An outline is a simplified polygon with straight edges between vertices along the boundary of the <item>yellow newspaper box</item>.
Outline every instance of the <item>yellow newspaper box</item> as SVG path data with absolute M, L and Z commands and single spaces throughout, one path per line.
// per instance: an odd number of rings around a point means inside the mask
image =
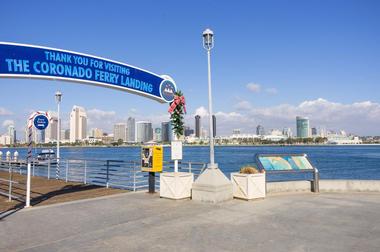
M 143 146 L 141 152 L 141 170 L 147 172 L 162 172 L 163 166 L 163 146 L 159 145 L 155 145 L 153 146 Z

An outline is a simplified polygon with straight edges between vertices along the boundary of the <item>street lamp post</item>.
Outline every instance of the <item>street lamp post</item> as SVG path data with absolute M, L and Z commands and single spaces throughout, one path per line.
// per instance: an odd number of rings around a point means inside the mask
M 216 166 L 214 156 L 214 138 L 213 127 L 212 114 L 213 116 L 212 107 L 212 98 L 211 77 L 211 62 L 210 64 L 211 59 L 210 52 L 214 45 L 214 38 L 213 33 L 210 29 L 206 29 L 203 33 L 203 47 L 207 50 L 208 64 L 208 91 L 209 113 L 209 134 L 210 156 L 210 160 L 209 167 L 211 168 L 215 168 Z
M 232 191 L 232 184 L 229 180 L 220 170 L 217 163 L 215 163 L 214 154 L 214 141 L 212 103 L 211 76 L 210 56 L 210 52 L 214 45 L 214 34 L 210 29 L 206 29 L 202 34 L 203 40 L 203 47 L 207 50 L 208 62 L 208 88 L 209 116 L 209 128 L 210 150 L 210 162 L 207 168 L 199 175 L 197 179 L 192 185 L 192 199 L 198 201 L 208 202 L 213 203 L 217 203 L 222 201 L 229 200 L 233 198 Z
M 57 104 L 58 124 L 57 127 L 57 158 L 56 175 L 56 179 L 59 179 L 60 175 L 60 133 L 61 129 L 60 119 L 60 105 L 62 97 L 62 93 L 59 91 L 58 90 L 55 94 L 55 96 Z

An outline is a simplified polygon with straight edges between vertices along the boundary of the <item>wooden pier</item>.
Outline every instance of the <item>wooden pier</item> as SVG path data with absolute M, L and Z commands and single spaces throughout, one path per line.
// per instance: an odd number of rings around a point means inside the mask
M 52 179 L 48 180 L 47 178 L 35 176 L 37 177 L 32 177 L 31 198 L 31 206 L 52 204 L 56 203 L 96 197 L 128 192 L 127 190 L 108 188 L 99 186 L 73 182 L 65 182 L 61 180 Z M 0 195 L 0 213 L 16 208 L 23 208 L 24 206 L 26 176 L 16 173 L 12 173 L 12 180 L 17 182 L 17 184 L 13 184 L 12 193 L 19 198 L 8 202 L 8 196 Z M 8 180 L 10 175 L 8 172 L 0 171 L 0 178 L 4 180 Z M 0 183 L 0 189 L 3 193 L 8 191 L 8 183 Z

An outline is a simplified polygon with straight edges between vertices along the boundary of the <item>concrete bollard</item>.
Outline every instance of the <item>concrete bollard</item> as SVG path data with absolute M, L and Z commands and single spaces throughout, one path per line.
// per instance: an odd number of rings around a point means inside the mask
M 11 161 L 11 153 L 12 152 L 8 151 L 6 153 L 6 161 Z
M 16 163 L 18 160 L 19 155 L 18 151 L 15 151 L 14 154 L 13 158 Z

